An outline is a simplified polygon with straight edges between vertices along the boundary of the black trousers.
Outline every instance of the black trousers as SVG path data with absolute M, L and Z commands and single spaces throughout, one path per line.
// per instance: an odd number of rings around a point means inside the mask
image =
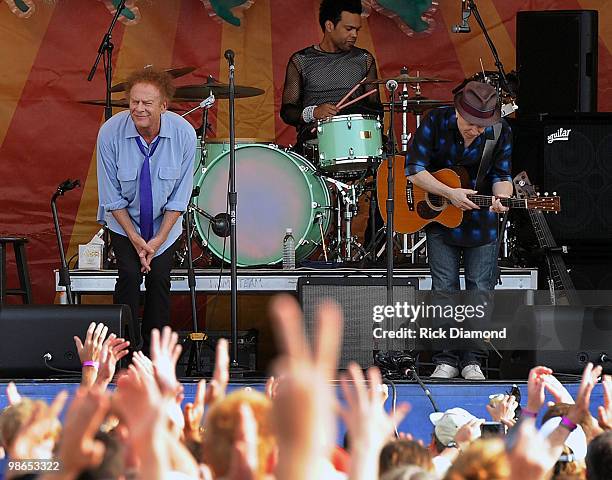
M 142 349 L 145 353 L 149 353 L 150 333 L 153 328 L 161 329 L 170 323 L 170 272 L 173 262 L 173 256 L 177 243 L 175 243 L 164 252 L 153 259 L 151 263 L 151 271 L 144 275 L 146 288 L 143 317 L 141 328 Z M 140 302 L 140 286 L 142 282 L 141 264 L 140 259 L 133 245 L 126 236 L 111 232 L 111 240 L 117 261 L 118 269 L 118 279 L 115 287 L 114 304 L 125 304 L 129 306 L 134 320 L 133 324 L 137 324 Z M 140 339 L 137 332 L 130 332 L 133 348 L 137 348 Z

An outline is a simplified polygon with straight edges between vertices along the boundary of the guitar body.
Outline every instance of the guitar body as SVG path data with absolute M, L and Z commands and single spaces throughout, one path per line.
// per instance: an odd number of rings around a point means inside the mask
M 463 218 L 463 212 L 458 208 L 452 205 L 448 199 L 431 195 L 426 191 L 410 182 L 405 175 L 404 156 L 394 156 L 394 231 L 402 233 L 414 233 L 420 230 L 430 223 L 438 223 L 451 228 L 458 227 Z M 467 188 L 469 179 L 465 170 L 459 167 L 455 169 L 442 169 L 431 174 L 439 181 L 452 188 Z M 387 221 L 386 200 L 388 193 L 388 187 L 387 183 L 388 175 L 387 161 L 383 161 L 378 170 L 377 179 L 378 202 L 381 215 L 386 224 Z

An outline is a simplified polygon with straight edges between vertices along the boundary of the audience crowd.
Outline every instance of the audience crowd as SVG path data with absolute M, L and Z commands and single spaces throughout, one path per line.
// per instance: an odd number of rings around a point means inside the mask
M 217 346 L 215 370 L 211 381 L 200 380 L 194 400 L 182 407 L 184 390 L 175 373 L 181 350 L 176 333 L 167 328 L 151 333 L 150 358 L 139 352 L 129 352 L 129 343 L 113 334 L 102 324 L 91 323 L 84 339 L 74 338 L 83 367 L 81 384 L 60 419 L 69 397 L 61 391 L 50 404 L 21 396 L 12 382 L 7 389 L 9 404 L 0 415 L 0 455 L 5 456 L 5 478 L 74 479 L 174 479 L 383 480 L 434 479 L 457 480 L 511 479 L 516 480 L 565 479 L 612 480 L 612 378 L 602 375 L 601 366 L 586 365 L 574 399 L 546 366 L 536 366 L 529 372 L 527 401 L 520 410 L 514 396 L 495 396 L 486 407 L 490 417 L 505 433 L 484 435 L 483 421 L 458 406 L 423 418 L 408 419 L 415 422 L 431 422 L 432 434 L 426 443 L 396 430 L 411 408 L 403 403 L 388 413 L 384 407 L 387 391 L 376 367 L 364 371 L 355 363 L 340 375 L 337 371 L 342 315 L 337 305 L 326 303 L 318 309 L 316 337 L 311 347 L 305 338 L 300 308 L 291 296 L 279 296 L 272 302 L 271 311 L 281 355 L 274 363 L 274 375 L 266 384 L 265 393 L 247 388 L 226 392 L 229 380 L 228 342 L 221 340 Z M 597 409 L 597 419 L 591 415 L 591 391 L 601 382 L 604 401 Z M 338 418 L 348 431 L 347 450 L 336 445 Z M 119 361 L 131 353 L 128 369 L 116 372 Z M 339 374 L 342 396 L 339 403 L 333 382 Z M 556 402 L 545 405 L 545 391 L 550 392 Z M 542 426 L 538 429 L 536 416 L 545 409 Z M 115 389 L 107 389 L 114 379 Z

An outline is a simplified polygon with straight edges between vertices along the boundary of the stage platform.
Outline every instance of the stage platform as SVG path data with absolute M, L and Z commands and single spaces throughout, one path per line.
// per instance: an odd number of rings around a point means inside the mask
M 382 278 L 386 277 L 386 269 L 364 269 L 330 268 L 321 269 L 303 268 L 293 270 L 265 269 L 238 269 L 238 293 L 296 292 L 299 279 L 304 277 L 353 278 L 361 277 Z M 72 291 L 77 301 L 81 295 L 113 294 L 117 274 L 116 270 L 87 271 L 82 270 L 70 270 Z M 537 290 L 538 276 L 537 269 L 527 268 L 501 268 L 501 284 L 497 285 L 497 289 Z M 196 291 L 206 293 L 214 293 L 218 291 L 226 293 L 230 292 L 230 273 L 228 269 L 222 270 L 212 269 L 196 269 Z M 414 278 L 419 290 L 431 290 L 431 276 L 428 268 L 396 268 L 394 272 L 394 278 Z M 171 272 L 171 293 L 189 293 L 187 271 L 178 269 Z M 59 274 L 55 270 L 56 292 L 64 292 L 65 288 L 59 285 Z M 464 278 L 462 273 L 461 278 L 462 289 L 464 286 Z M 144 281 L 140 289 L 144 290 Z
M 478 417 L 489 420 L 485 407 L 490 394 L 507 393 L 513 384 L 504 381 L 468 382 L 462 380 L 438 382 L 430 381 L 424 377 L 424 382 L 430 390 L 433 399 L 440 411 L 455 407 L 463 407 Z M 433 426 L 429 423 L 428 415 L 435 410 L 419 385 L 413 382 L 395 382 L 396 403 L 407 402 L 413 406 L 410 413 L 400 426 L 399 431 L 412 433 L 416 438 L 429 442 Z M 61 390 L 66 389 L 72 393 L 78 388 L 78 383 L 68 383 L 64 380 L 25 380 L 16 382 L 20 393 L 25 396 L 44 399 L 49 401 Z M 596 385 L 591 398 L 591 413 L 596 416 L 598 406 L 603 404 L 603 391 L 601 385 Z M 263 378 L 249 382 L 232 382 L 229 387 L 230 391 L 237 388 L 249 387 L 263 391 L 265 382 Z M 185 402 L 191 402 L 195 394 L 197 379 L 182 379 L 185 390 Z M 0 381 L 0 409 L 7 405 L 5 382 Z M 527 394 L 527 386 L 525 382 L 518 383 L 522 396 L 521 406 L 526 406 Z M 574 397 L 579 383 L 564 383 Z M 387 411 L 392 407 L 392 388 L 390 388 L 390 396 L 386 404 Z M 339 425 L 338 443 L 343 438 L 344 427 Z M 336 391 L 340 396 L 340 389 L 337 385 Z M 546 401 L 552 400 L 548 395 Z

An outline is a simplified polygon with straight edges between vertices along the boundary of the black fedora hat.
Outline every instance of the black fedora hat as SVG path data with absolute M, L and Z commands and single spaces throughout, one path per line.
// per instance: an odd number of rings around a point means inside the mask
M 501 113 L 496 89 L 492 86 L 478 81 L 471 81 L 460 91 L 454 96 L 454 103 L 455 107 L 461 116 L 469 123 L 483 127 L 487 127 L 495 124 L 499 122 L 501 117 Z

